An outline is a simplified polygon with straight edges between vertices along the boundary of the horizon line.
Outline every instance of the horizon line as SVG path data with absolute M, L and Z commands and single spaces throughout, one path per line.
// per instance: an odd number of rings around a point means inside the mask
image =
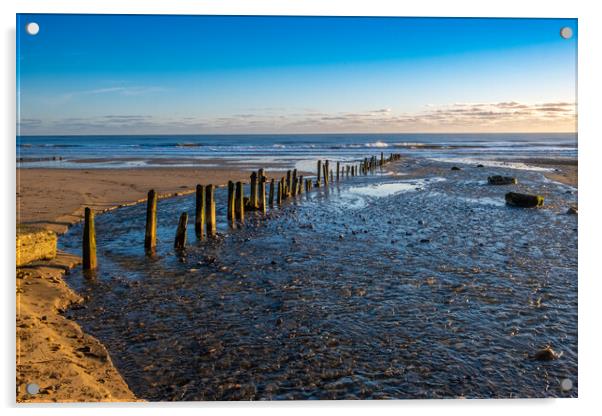
M 60 136 L 67 137 L 78 137 L 97 136 L 106 137 L 129 136 L 242 136 L 259 136 L 266 135 L 277 136 L 281 135 L 294 136 L 305 136 L 312 135 L 316 136 L 339 135 L 398 135 L 402 134 L 409 135 L 434 135 L 438 134 L 449 135 L 482 135 L 505 134 L 523 134 L 527 135 L 536 134 L 578 134 L 578 130 L 573 131 L 557 131 L 553 132 L 547 131 L 535 131 L 528 132 L 506 131 L 492 132 L 488 131 L 480 132 L 391 132 L 387 133 L 377 132 L 372 133 L 368 132 L 341 132 L 313 133 L 301 133 L 297 132 L 293 133 L 179 133 L 175 134 L 165 133 L 146 133 L 122 134 L 118 133 L 84 134 L 29 134 L 21 135 L 17 134 L 16 137 L 46 137 L 51 136 L 56 137 Z

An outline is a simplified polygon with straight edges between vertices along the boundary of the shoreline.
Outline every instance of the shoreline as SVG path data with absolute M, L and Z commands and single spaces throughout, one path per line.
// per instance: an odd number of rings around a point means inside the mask
M 16 324 L 17 355 L 16 360 L 16 403 L 79 402 L 126 402 L 141 401 L 131 391 L 114 365 L 106 348 L 95 338 L 85 333 L 79 325 L 63 316 L 62 311 L 83 303 L 85 299 L 69 287 L 63 278 L 64 274 L 81 262 L 78 256 L 60 252 L 50 261 L 35 262 L 17 269 L 16 290 L 17 303 Z M 39 385 L 39 394 L 29 395 L 26 390 L 28 382 Z
M 36 261 L 17 268 L 16 296 L 17 342 L 16 397 L 17 403 L 74 402 L 130 402 L 143 401 L 135 396 L 112 362 L 109 353 L 100 341 L 88 334 L 76 323 L 63 316 L 62 311 L 85 302 L 84 298 L 69 287 L 62 277 L 81 262 L 81 257 L 59 251 L 54 259 L 47 261 Z M 226 185 L 229 180 L 248 182 L 250 171 L 225 167 L 208 169 L 198 168 L 170 168 L 106 169 L 17 169 L 17 223 L 36 226 L 62 234 L 72 225 L 82 220 L 84 207 L 89 206 L 99 213 L 145 202 L 148 190 L 156 189 L 161 199 L 194 193 L 197 182 L 212 183 L 218 186 Z M 33 221 L 37 214 L 31 206 L 38 206 L 47 195 L 56 193 L 60 196 L 46 206 L 51 210 L 40 220 Z M 37 383 L 41 391 L 35 395 L 27 394 L 27 383 Z M 100 193 L 100 198 L 94 198 L 83 191 L 93 181 L 92 188 Z M 281 172 L 268 170 L 265 175 L 269 178 L 281 176 Z M 61 190 L 49 188 L 68 182 L 68 188 Z M 18 221 L 24 218 L 30 221 Z
M 141 401 L 131 391 L 111 361 L 109 353 L 97 339 L 85 333 L 79 325 L 63 316 L 62 311 L 85 300 L 70 288 L 62 276 L 80 262 L 79 256 L 61 253 L 51 261 L 32 263 L 17 269 L 17 402 L 124 401 Z M 26 224 L 37 225 L 61 233 L 82 219 L 84 203 L 94 208 L 98 213 L 146 201 L 146 192 L 153 187 L 164 198 L 192 193 L 197 182 L 224 185 L 229 180 L 248 180 L 249 171 L 225 167 L 220 169 L 179 168 L 97 169 L 17 169 L 18 185 L 17 212 L 19 218 L 30 219 Z M 553 163 L 544 159 L 524 161 L 534 166 L 555 167 L 558 171 L 543 173 L 547 178 L 577 187 L 577 163 L 569 160 L 565 163 Z M 39 215 L 32 210 L 31 201 L 42 201 L 46 195 L 54 192 L 58 194 L 52 204 L 45 206 L 54 209 L 33 224 L 32 219 Z M 27 382 L 37 382 L 41 389 L 40 394 L 33 396 L 26 394 L 25 387 Z M 281 172 L 267 171 L 266 176 L 281 176 Z M 95 198 L 86 193 L 86 189 L 93 189 L 97 194 Z M 65 214 L 67 208 L 76 205 L 75 210 Z M 64 185 L 68 186 L 55 191 L 50 188 Z M 19 207 L 29 208 L 26 212 L 19 211 Z M 83 195 L 83 202 L 76 197 Z
M 226 186 L 229 180 L 247 182 L 251 171 L 237 167 L 224 166 L 216 168 L 180 168 L 174 167 L 111 169 L 67 169 L 35 168 L 17 169 L 17 193 L 16 198 L 17 224 L 33 226 L 50 230 L 60 235 L 67 231 L 70 226 L 82 220 L 85 207 L 89 207 L 98 213 L 146 201 L 147 192 L 153 188 L 161 198 L 177 196 L 192 193 L 198 183 L 206 184 L 211 183 L 217 186 Z M 281 172 L 268 170 L 265 175 L 269 178 L 281 176 Z

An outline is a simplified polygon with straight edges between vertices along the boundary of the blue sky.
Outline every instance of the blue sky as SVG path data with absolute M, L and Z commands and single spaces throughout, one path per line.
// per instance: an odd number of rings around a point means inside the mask
M 17 69 L 20 134 L 116 134 L 249 133 L 556 131 L 575 131 L 577 19 L 468 19 L 188 16 L 35 15 L 17 16 Z M 27 35 L 24 27 L 33 20 L 41 26 L 36 36 Z M 565 25 L 573 29 L 574 38 L 566 40 L 558 34 Z

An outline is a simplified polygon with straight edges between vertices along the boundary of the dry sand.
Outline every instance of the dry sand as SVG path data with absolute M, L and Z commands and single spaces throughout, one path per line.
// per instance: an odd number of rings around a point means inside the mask
M 154 188 L 159 195 L 166 194 L 193 192 L 197 183 L 223 185 L 229 180 L 248 180 L 250 172 L 228 168 L 168 168 L 134 169 L 17 169 L 17 223 L 40 226 L 63 234 L 68 227 L 82 219 L 84 207 L 88 206 L 99 212 L 125 204 L 145 200 L 148 190 Z
M 135 397 L 114 367 L 104 346 L 94 338 L 82 332 L 78 324 L 62 316 L 60 312 L 72 305 L 80 303 L 84 300 L 69 288 L 62 278 L 64 272 L 79 262 L 79 257 L 61 253 L 56 258 L 50 261 L 36 263 L 17 269 L 17 282 L 16 286 L 17 308 L 16 324 L 17 328 L 17 401 L 22 402 L 116 401 L 135 401 Z M 30 383 L 36 383 L 40 389 L 37 395 L 27 395 L 26 387 Z

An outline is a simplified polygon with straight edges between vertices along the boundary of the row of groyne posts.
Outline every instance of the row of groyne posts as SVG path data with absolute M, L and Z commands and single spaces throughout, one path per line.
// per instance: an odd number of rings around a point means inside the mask
M 336 170 L 331 170 L 329 161 L 318 160 L 315 181 L 297 175 L 297 169 L 290 170 L 276 182 L 272 177 L 266 204 L 266 189 L 267 179 L 262 168 L 250 174 L 250 197 L 244 196 L 244 182 L 228 181 L 227 215 L 230 226 L 234 228 L 244 225 L 244 213 L 254 211 L 267 214 L 267 207 L 273 208 L 275 202 L 279 207 L 289 198 L 311 192 L 314 187 L 328 187 L 333 181 L 337 183 L 344 178 L 370 174 L 390 162 L 400 160 L 401 154 L 392 153 L 386 159 L 382 151 L 379 157 L 375 156 L 364 158 L 362 162 L 342 165 L 340 161 L 336 161 Z M 216 222 L 216 209 L 214 193 L 217 185 L 196 185 L 195 226 L 195 234 L 199 240 L 217 235 Z M 94 212 L 91 208 L 85 207 L 83 234 L 83 270 L 94 270 L 97 266 Z M 156 248 L 157 210 L 158 194 L 153 190 L 149 190 L 147 198 L 146 223 L 144 247 L 147 255 L 154 255 Z M 183 212 L 179 219 L 174 244 L 175 250 L 184 250 L 186 243 L 186 235 L 188 220 L 188 212 Z

